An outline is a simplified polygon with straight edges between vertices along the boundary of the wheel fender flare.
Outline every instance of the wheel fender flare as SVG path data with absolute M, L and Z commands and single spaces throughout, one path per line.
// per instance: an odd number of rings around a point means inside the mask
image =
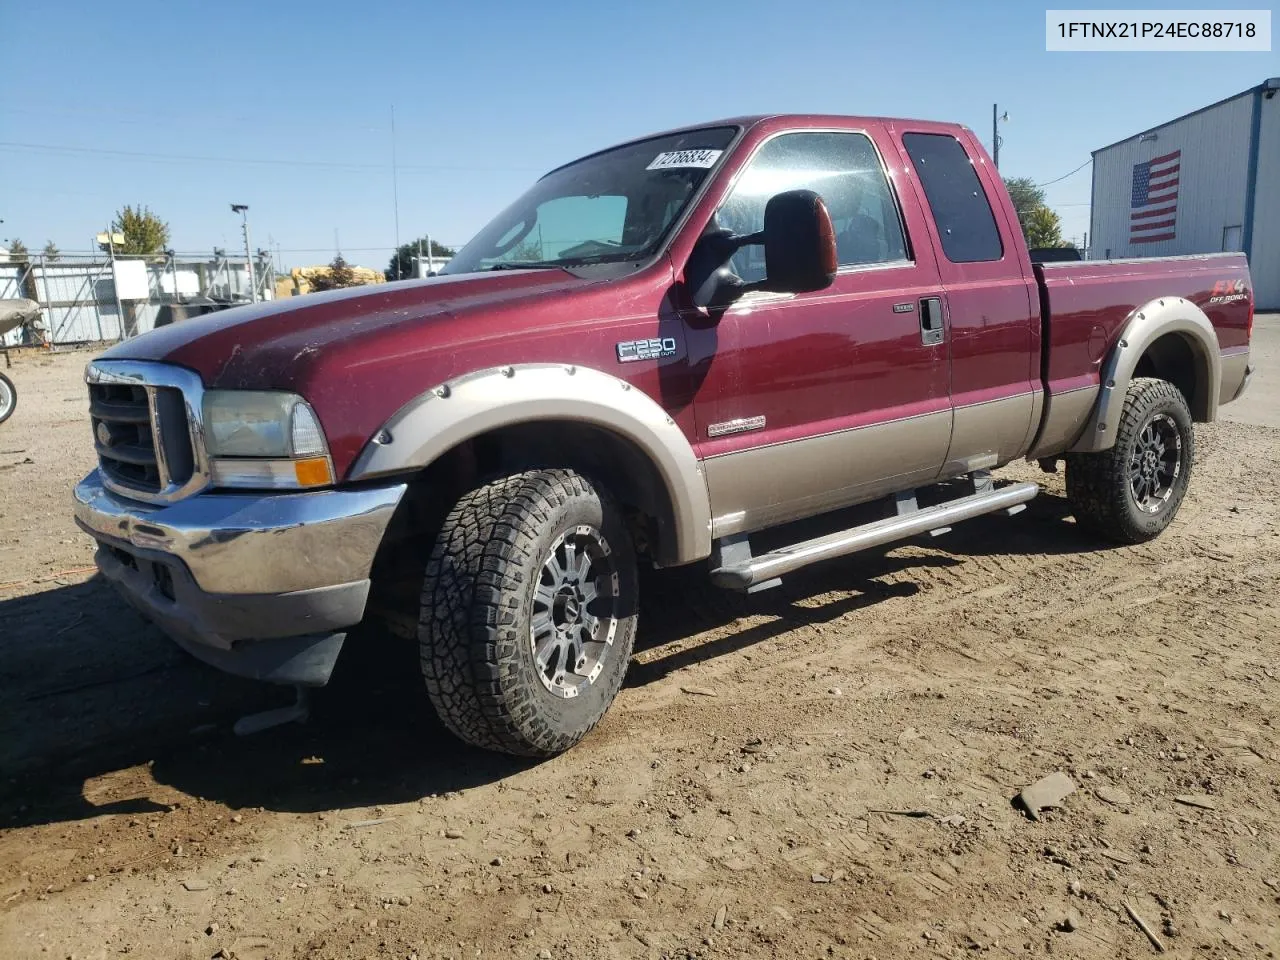
M 653 398 L 626 382 L 596 369 L 570 364 L 530 363 L 484 369 L 442 383 L 404 404 L 365 445 L 348 476 L 354 482 L 422 469 L 462 442 L 498 428 L 539 421 L 574 421 L 601 427 L 636 445 L 650 461 L 664 484 L 674 520 L 674 563 L 687 563 L 709 556 L 711 548 L 711 511 L 709 495 L 701 463 L 678 425 Z
M 1195 391 L 1189 402 L 1196 420 L 1210 422 L 1216 419 L 1221 379 L 1221 353 L 1216 333 L 1206 314 L 1191 301 L 1178 297 L 1167 297 L 1153 300 L 1136 309 L 1131 315 L 1101 369 L 1099 395 L 1091 415 L 1079 439 L 1069 450 L 1076 453 L 1097 452 L 1113 447 L 1128 388 L 1140 361 L 1150 346 L 1163 336 L 1173 333 L 1182 336 L 1190 348 L 1195 362 Z

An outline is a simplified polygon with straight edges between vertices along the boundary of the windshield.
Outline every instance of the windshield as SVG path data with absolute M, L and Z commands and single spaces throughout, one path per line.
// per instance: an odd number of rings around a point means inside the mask
M 696 191 L 719 162 L 736 131 L 729 127 L 716 127 L 649 139 L 597 154 L 551 172 L 493 220 L 440 271 L 444 275 L 499 269 L 569 266 L 645 259 L 655 252 Z

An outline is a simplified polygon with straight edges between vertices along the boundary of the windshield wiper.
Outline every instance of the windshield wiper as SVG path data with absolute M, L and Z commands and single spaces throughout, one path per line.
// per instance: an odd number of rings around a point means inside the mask
M 488 271 L 528 269 L 560 269 L 565 265 L 561 262 L 555 261 L 509 261 L 492 264 L 484 269 Z
M 644 258 L 639 251 L 632 251 L 609 253 L 567 258 L 558 262 L 565 267 L 610 263 L 618 263 L 636 261 Z

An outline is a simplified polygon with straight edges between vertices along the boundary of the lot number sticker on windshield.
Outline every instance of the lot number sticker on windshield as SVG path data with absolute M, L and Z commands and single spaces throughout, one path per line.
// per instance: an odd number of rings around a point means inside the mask
M 717 149 L 691 149 L 660 153 L 645 169 L 650 170 L 658 170 L 688 168 L 706 169 L 713 166 L 724 151 Z

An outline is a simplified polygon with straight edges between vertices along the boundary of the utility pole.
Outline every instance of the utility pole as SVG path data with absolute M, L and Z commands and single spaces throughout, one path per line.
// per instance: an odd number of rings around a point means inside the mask
M 400 243 L 398 205 L 398 177 L 396 147 L 396 139 L 394 105 L 391 105 L 391 151 L 393 190 L 393 198 L 395 233 L 394 237 L 397 255 L 399 251 Z M 398 254 L 395 258 L 396 270 L 396 280 L 402 279 L 400 260 Z
M 179 302 L 178 289 L 178 278 L 176 266 L 176 252 L 172 249 L 166 249 L 164 252 L 168 259 L 168 264 L 173 284 L 173 303 Z
M 118 321 L 122 338 L 124 337 L 125 323 L 123 307 L 118 288 L 118 280 L 114 247 L 114 238 L 113 225 L 109 224 L 106 231 L 107 236 L 109 257 L 111 265 L 113 282 L 113 289 Z
M 1008 122 L 1009 118 L 1007 111 L 1003 114 L 999 113 L 998 105 L 993 103 L 992 114 L 992 156 L 994 168 L 999 169 L 999 156 L 1001 141 L 998 131 L 998 125 L 1000 121 Z
M 248 205 L 232 203 L 231 208 L 234 213 L 239 213 L 242 217 L 242 224 L 246 262 L 247 276 L 251 302 L 257 302 L 257 290 L 250 241 L 250 232 L 247 220 Z
M 1000 140 L 998 132 L 998 105 L 993 102 L 992 115 L 992 151 L 994 168 L 999 169 L 999 144 Z
M 118 328 L 121 340 L 125 338 L 125 320 L 122 302 L 119 293 L 119 279 L 117 273 L 114 246 L 115 235 L 114 224 L 108 223 L 105 233 L 112 275 L 112 285 L 117 314 Z M 102 324 L 101 312 L 95 304 L 95 312 L 97 319 L 98 331 L 100 340 L 104 339 Z

